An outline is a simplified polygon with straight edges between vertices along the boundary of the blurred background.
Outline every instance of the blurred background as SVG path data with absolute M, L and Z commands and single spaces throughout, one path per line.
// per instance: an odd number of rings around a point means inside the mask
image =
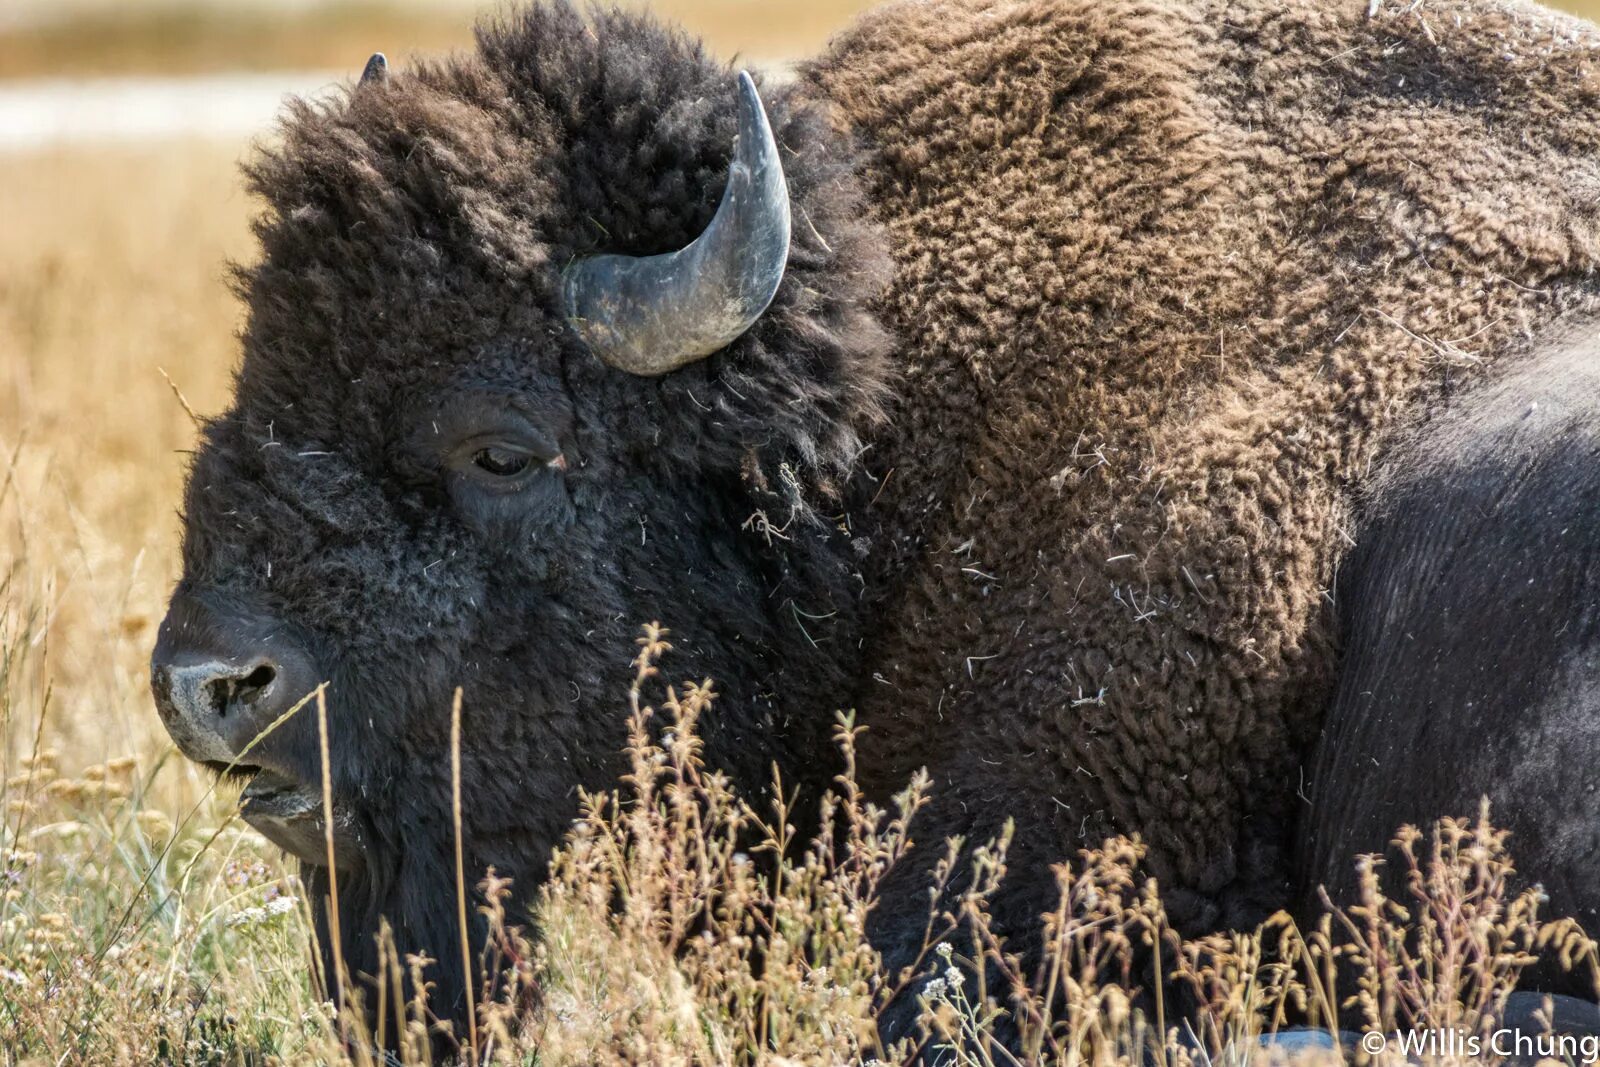
M 227 261 L 250 257 L 249 203 L 238 188 L 236 169 L 252 138 L 265 135 L 285 93 L 315 93 L 359 71 L 370 52 L 382 50 L 401 66 L 413 55 L 468 47 L 482 0 L 0 0 L 0 709 L 5 721 L 4 766 L 43 744 L 70 770 L 130 753 L 147 761 L 167 747 L 146 694 L 145 659 L 174 573 L 177 493 L 195 427 L 189 411 L 215 413 L 225 401 L 240 313 L 227 287 Z M 764 65 L 812 53 L 871 0 L 654 0 L 657 11 L 705 37 L 719 53 Z M 184 794 L 204 783 L 176 764 L 163 772 L 163 784 Z M 1600 0 L 1568 0 L 1571 8 L 1600 12 Z

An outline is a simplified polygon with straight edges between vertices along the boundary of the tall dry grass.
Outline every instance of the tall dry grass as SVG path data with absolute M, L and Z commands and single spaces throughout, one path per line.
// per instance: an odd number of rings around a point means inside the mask
M 195 429 L 160 368 L 203 410 L 221 406 L 230 372 L 237 309 L 224 284 L 224 259 L 247 253 L 246 208 L 233 175 L 233 151 L 208 145 L 0 158 L 0 595 L 0 782 L 5 822 L 0 847 L 0 1062 L 147 1062 L 160 1049 L 191 1063 L 245 1043 L 265 1050 L 293 1040 L 310 1003 L 303 962 L 304 924 L 292 913 L 297 893 L 276 855 L 235 820 L 232 798 L 212 796 L 210 781 L 172 755 L 147 698 L 147 653 L 173 576 L 178 488 Z M 243 1037 L 227 1020 L 247 1019 Z
M 238 310 L 223 281 L 226 257 L 248 254 L 247 208 L 233 172 L 234 150 L 206 146 L 30 156 L 0 156 L 0 190 L 6 218 L 0 229 L 0 516 L 0 575 L 9 579 L 11 600 L 37 605 L 44 614 L 37 640 L 48 643 L 54 699 L 46 737 L 74 762 L 94 762 L 148 748 L 159 738 L 142 694 L 148 646 L 173 574 L 178 489 L 195 428 L 163 375 L 163 369 L 197 408 L 214 412 L 223 402 L 232 365 Z
M 1342 1025 L 1386 1033 L 1424 1030 L 1492 1041 L 1523 971 L 1545 957 L 1595 976 L 1597 947 L 1572 921 L 1544 917 L 1538 888 L 1516 888 L 1505 836 L 1481 815 L 1397 838 L 1402 891 L 1386 896 L 1379 859 L 1364 859 L 1358 899 L 1304 929 L 1283 913 L 1254 930 L 1187 940 L 1170 926 L 1137 842 L 1114 841 L 1057 865 L 1058 904 L 1040 919 L 1042 950 L 1025 962 L 990 922 L 990 901 L 1005 879 L 1007 841 L 916 844 L 916 817 L 930 784 L 920 775 L 884 810 L 862 797 L 854 776 L 856 727 L 843 717 L 836 733 L 845 769 L 822 802 L 818 835 L 797 841 L 781 781 L 765 803 L 741 796 L 703 758 L 696 726 L 716 699 L 711 682 L 662 683 L 667 632 L 652 624 L 640 640 L 628 713 L 630 770 L 614 792 L 583 796 L 573 829 L 538 894 L 539 937 L 505 924 L 510 884 L 486 871 L 480 886 L 491 935 L 482 955 L 487 980 L 465 1032 L 432 1017 L 420 973 L 427 960 L 386 952 L 378 981 L 343 980 L 331 1001 L 316 977 L 301 886 L 209 795 L 174 821 L 150 800 L 150 778 L 137 759 L 115 760 L 64 778 L 54 756 L 37 752 L 7 767 L 0 915 L 0 1063 L 425 1065 L 440 1062 L 571 1067 L 948 1064 L 958 1067 L 1206 1067 L 1284 1060 L 1270 1044 L 1290 1022 L 1327 1036 L 1295 1058 L 1330 1064 L 1358 1051 Z M 892 972 L 865 937 L 881 884 L 906 862 L 934 872 L 920 954 Z M 11 615 L 0 640 L 0 697 L 9 730 L 18 706 L 49 704 L 36 665 L 36 617 Z M 1404 1063 L 1398 1043 L 1367 1062 Z M 1494 1060 L 1445 1054 L 1439 1063 Z M 881 1027 L 898 1004 L 898 1029 Z

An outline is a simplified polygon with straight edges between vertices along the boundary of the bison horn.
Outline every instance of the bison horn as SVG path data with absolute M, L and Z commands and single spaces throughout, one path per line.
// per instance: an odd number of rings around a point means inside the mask
M 790 243 L 790 204 L 777 146 L 755 85 L 747 73 L 739 73 L 740 112 L 738 134 L 727 183 L 714 217 L 701 236 L 679 251 L 644 257 L 607 254 L 577 260 L 564 274 L 565 311 L 574 328 L 601 360 L 621 370 L 645 376 L 662 375 L 722 349 L 746 332 L 770 305 L 783 276 Z
M 387 82 L 388 74 L 388 67 L 386 57 L 383 52 L 375 52 L 366 63 L 358 83 L 363 86 L 376 84 L 380 85 Z

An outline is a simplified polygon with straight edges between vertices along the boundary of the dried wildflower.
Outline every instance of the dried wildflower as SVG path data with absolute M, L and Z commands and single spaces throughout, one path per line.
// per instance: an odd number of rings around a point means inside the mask
M 142 809 L 135 814 L 135 822 L 146 839 L 163 843 L 171 837 L 173 830 L 173 820 L 164 812 L 153 809 Z
M 45 791 L 49 796 L 57 800 L 74 801 L 83 797 L 87 783 L 80 780 L 68 779 L 56 779 L 47 785 Z

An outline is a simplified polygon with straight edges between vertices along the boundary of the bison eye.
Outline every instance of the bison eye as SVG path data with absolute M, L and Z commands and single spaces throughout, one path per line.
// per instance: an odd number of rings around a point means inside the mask
M 519 475 L 528 469 L 533 461 L 533 457 L 527 453 L 500 446 L 490 446 L 479 449 L 473 456 L 471 461 L 479 469 L 495 477 L 507 478 Z

